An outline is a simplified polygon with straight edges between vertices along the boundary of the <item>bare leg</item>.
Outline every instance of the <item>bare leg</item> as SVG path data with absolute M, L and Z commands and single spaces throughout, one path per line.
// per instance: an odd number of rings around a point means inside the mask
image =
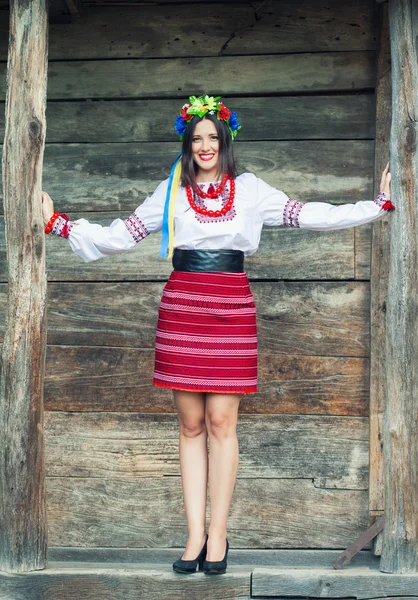
M 223 559 L 226 550 L 227 522 L 230 504 L 235 484 L 239 455 L 239 450 L 236 432 L 236 426 L 238 417 L 239 397 L 233 394 L 222 394 L 206 393 L 206 422 L 209 438 L 209 486 L 211 519 L 210 523 L 207 556 L 207 561 L 218 561 Z
M 207 440 L 207 432 L 205 422 L 205 392 L 190 392 L 174 390 L 174 397 L 178 414 L 180 431 L 179 440 L 179 446 L 180 466 L 184 499 L 189 535 L 186 549 L 181 558 L 185 560 L 191 560 L 195 559 L 203 547 L 206 537 L 206 511 L 208 467 Z

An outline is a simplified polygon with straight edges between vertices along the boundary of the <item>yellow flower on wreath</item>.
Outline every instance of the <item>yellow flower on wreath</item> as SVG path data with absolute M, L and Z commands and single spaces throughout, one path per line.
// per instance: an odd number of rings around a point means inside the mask
M 189 99 L 191 104 L 186 113 L 196 115 L 203 117 L 207 113 L 211 111 L 215 111 L 219 109 L 219 105 L 218 101 L 220 97 L 211 97 L 207 95 L 198 97 L 192 96 Z

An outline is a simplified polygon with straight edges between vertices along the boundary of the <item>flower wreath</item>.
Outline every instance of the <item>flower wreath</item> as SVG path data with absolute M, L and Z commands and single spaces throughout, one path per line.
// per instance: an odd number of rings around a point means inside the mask
M 232 143 L 236 136 L 238 131 L 241 127 L 236 113 L 229 110 L 223 103 L 219 101 L 221 97 L 211 97 L 207 95 L 203 95 L 199 97 L 193 96 L 189 96 L 189 102 L 183 106 L 180 114 L 176 116 L 174 126 L 182 141 L 188 124 L 195 114 L 202 118 L 208 113 L 212 115 L 216 113 L 218 119 L 226 123 L 231 134 Z

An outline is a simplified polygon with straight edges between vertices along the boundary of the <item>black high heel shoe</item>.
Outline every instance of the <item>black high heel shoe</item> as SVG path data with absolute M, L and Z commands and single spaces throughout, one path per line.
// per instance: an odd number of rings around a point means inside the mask
M 192 560 L 184 560 L 180 558 L 173 563 L 173 570 L 180 573 L 192 573 L 196 572 L 196 567 L 201 572 L 203 568 L 203 563 L 205 559 L 207 550 L 207 546 L 208 534 L 206 534 L 206 539 L 203 547 L 196 559 Z
M 210 561 L 204 560 L 203 565 L 203 570 L 205 574 L 222 574 L 226 572 L 227 564 L 227 557 L 229 546 L 228 538 L 226 541 L 226 550 L 224 558 L 220 561 Z

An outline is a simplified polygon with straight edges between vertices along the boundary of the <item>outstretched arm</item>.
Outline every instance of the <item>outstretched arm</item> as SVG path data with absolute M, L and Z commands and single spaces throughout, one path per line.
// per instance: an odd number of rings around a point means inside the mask
M 388 163 L 382 174 L 379 193 L 375 200 L 360 201 L 337 206 L 321 202 L 302 202 L 289 198 L 285 204 L 283 212 L 283 226 L 298 227 L 313 230 L 334 230 L 356 226 L 382 219 L 386 213 L 395 209 L 394 205 L 390 201 L 390 184 L 391 176 Z
M 73 221 L 69 220 L 67 215 L 60 216 L 53 221 L 50 233 L 67 238 L 73 251 L 87 263 L 101 258 L 133 249 L 135 245 L 149 234 L 161 230 L 163 212 L 168 180 L 164 180 L 157 188 L 154 193 L 150 196 L 126 219 L 116 219 L 108 226 L 92 223 L 83 218 Z M 45 226 L 47 225 L 54 213 L 54 204 L 48 193 L 42 192 L 42 207 Z

